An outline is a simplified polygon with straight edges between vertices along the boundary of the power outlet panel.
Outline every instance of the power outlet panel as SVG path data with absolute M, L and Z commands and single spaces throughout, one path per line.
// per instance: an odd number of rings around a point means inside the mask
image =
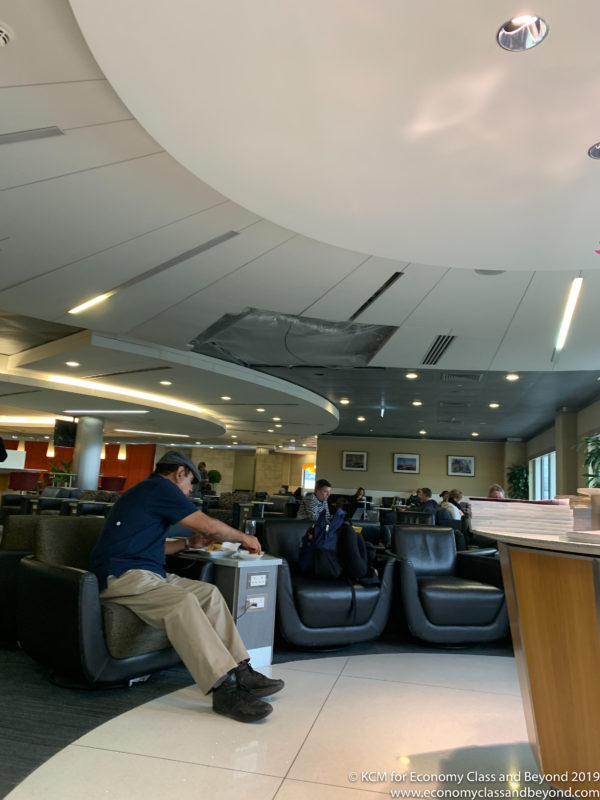
M 246 601 L 247 609 L 250 611 L 264 610 L 266 606 L 266 596 L 262 595 L 256 595 L 254 596 L 248 596 Z
M 252 589 L 250 588 L 266 587 L 268 584 L 268 573 L 249 573 L 247 583 L 247 588 Z

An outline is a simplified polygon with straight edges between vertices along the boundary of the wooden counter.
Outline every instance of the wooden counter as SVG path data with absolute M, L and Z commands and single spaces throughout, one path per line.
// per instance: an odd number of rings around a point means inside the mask
M 530 742 L 542 774 L 556 776 L 547 782 L 561 788 L 600 790 L 600 533 L 597 544 L 573 540 L 568 536 L 546 536 L 537 534 L 501 533 L 482 530 L 478 532 L 498 540 L 510 622 Z

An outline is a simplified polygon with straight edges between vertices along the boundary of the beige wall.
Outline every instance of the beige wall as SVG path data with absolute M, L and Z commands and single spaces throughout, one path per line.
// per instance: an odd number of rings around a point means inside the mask
M 353 492 L 361 485 L 373 496 L 402 494 L 426 485 L 436 494 L 444 489 L 459 488 L 465 495 L 474 496 L 486 495 L 490 483 L 503 483 L 504 474 L 505 444 L 501 443 L 414 440 L 384 438 L 371 438 L 319 437 L 317 456 L 317 478 L 328 479 L 336 491 Z M 447 455 L 466 455 L 475 457 L 475 478 L 449 477 L 447 473 Z M 419 454 L 420 458 L 420 473 L 408 475 L 393 472 L 393 453 Z M 367 472 L 341 470 L 343 450 L 367 452 Z
M 254 483 L 255 455 L 254 451 L 246 452 L 238 451 L 235 455 L 235 459 L 233 481 L 233 489 L 245 490 L 252 491 Z
M 554 425 L 552 427 L 529 440 L 526 444 L 526 456 L 527 460 L 531 459 L 555 450 L 555 434 Z
M 271 494 L 277 493 L 283 484 L 288 485 L 291 491 L 301 485 L 302 464 L 313 461 L 313 457 L 306 453 L 299 454 L 281 453 L 270 453 L 266 455 L 256 455 L 256 464 L 255 487 L 256 491 L 265 491 Z

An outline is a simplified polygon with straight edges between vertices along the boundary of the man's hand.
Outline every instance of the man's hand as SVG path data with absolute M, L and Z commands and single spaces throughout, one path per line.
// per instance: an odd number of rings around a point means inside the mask
M 246 534 L 242 534 L 242 538 L 240 540 L 242 548 L 253 554 L 259 554 L 262 552 L 260 543 L 256 537 L 251 535 Z
M 204 547 L 212 541 L 211 537 L 201 533 L 197 533 L 189 537 L 189 542 L 191 547 L 197 548 Z

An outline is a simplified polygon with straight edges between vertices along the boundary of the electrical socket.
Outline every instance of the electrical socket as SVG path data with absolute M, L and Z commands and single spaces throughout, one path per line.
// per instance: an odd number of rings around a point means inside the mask
M 266 596 L 253 596 L 247 598 L 246 603 L 246 610 L 260 610 L 265 608 L 266 600 Z

